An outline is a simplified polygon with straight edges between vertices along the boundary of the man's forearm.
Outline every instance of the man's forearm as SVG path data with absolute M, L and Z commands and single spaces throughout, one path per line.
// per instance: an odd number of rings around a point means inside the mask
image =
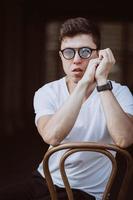
M 126 147 L 132 144 L 133 142 L 133 122 L 131 118 L 124 112 L 116 99 L 111 91 L 107 90 L 99 93 L 103 107 L 107 123 L 108 130 L 114 141 L 117 145 L 122 147 Z
M 55 145 L 59 144 L 69 133 L 72 128 L 73 127 L 78 115 L 82 104 L 86 93 L 87 88 L 87 84 L 79 81 L 79 82 L 74 90 L 68 98 L 64 104 L 51 118 L 48 122 L 43 128 L 41 132 L 41 134 L 43 138 L 46 142 L 50 144 Z

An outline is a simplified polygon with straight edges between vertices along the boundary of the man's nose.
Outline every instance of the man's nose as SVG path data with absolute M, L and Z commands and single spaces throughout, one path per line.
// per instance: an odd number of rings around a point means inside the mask
M 78 53 L 76 50 L 73 62 L 76 63 L 74 62 L 78 63 L 76 62 L 81 62 L 81 58 Z

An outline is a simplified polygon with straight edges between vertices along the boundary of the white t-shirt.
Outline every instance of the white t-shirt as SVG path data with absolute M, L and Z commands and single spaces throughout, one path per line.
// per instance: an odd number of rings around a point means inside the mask
M 99 153 L 89 152 L 79 152 L 72 155 L 67 159 L 65 163 L 65 167 L 69 182 L 72 188 L 76 188 L 84 191 L 96 197 L 97 200 L 102 199 L 102 194 L 105 188 L 111 169 L 111 163 L 108 158 Z M 78 142 L 83 141 L 96 142 L 108 144 L 113 144 L 113 141 L 110 135 L 106 126 L 106 122 L 103 110 L 101 103 L 99 94 L 96 89 L 95 89 L 89 97 L 83 104 L 80 111 L 76 121 L 68 136 L 61 143 L 68 142 Z M 42 116 L 46 115 L 53 114 L 60 108 L 70 95 L 67 88 L 65 77 L 58 80 L 48 83 L 36 91 L 34 98 L 35 120 L 36 125 L 38 120 Z M 133 114 L 133 97 L 127 86 L 123 86 L 116 82 L 112 81 L 113 87 L 113 92 L 119 103 L 123 109 L 126 113 Z M 54 183 L 60 187 L 64 187 L 59 170 L 59 162 L 60 158 L 64 151 L 64 150 L 54 154 L 50 159 L 49 165 L 52 176 Z M 43 172 L 42 163 L 39 164 L 38 171 L 44 176 Z

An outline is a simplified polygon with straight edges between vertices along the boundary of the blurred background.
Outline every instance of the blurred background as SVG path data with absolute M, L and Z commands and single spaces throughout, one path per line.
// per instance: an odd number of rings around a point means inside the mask
M 44 143 L 38 133 L 34 123 L 33 99 L 35 91 L 44 84 L 59 78 L 63 76 L 63 73 L 58 53 L 59 48 L 58 43 L 58 36 L 60 24 L 67 18 L 79 16 L 91 18 L 98 22 L 101 28 L 102 40 L 102 48 L 110 47 L 115 55 L 116 63 L 110 74 L 110 78 L 127 85 L 133 93 L 133 22 L 132 7 L 130 1 L 85 1 L 79 2 L 75 1 L 50 1 L 48 2 L 40 0 L 36 1 L 32 0 L 2 0 L 0 3 L 0 59 L 0 84 L 1 88 L 0 95 L 0 165 L 0 187 L 20 181 L 30 176 L 31 172 L 38 166 L 48 146 Z

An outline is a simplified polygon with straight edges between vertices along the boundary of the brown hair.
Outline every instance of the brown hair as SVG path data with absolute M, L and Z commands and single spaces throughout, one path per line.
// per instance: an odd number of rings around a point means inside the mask
M 92 35 L 93 40 L 97 47 L 97 49 L 100 49 L 101 42 L 101 38 L 100 31 L 97 25 L 93 22 L 85 18 L 81 17 L 76 17 L 78 18 L 72 18 L 65 21 L 61 26 L 60 30 L 60 34 L 59 38 L 60 42 L 61 43 L 64 37 L 72 37 L 79 34 L 87 34 Z

